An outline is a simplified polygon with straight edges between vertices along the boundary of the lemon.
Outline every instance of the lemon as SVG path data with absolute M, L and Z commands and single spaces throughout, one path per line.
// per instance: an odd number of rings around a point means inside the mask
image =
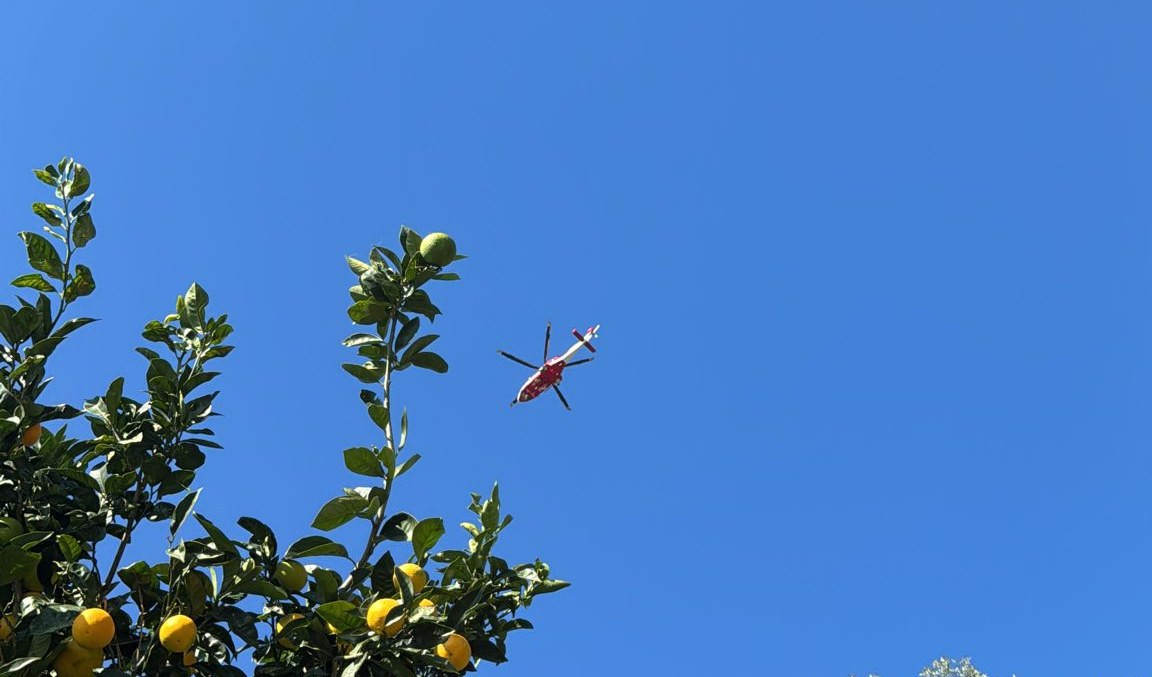
M 111 642 L 115 635 L 115 624 L 110 614 L 102 609 L 93 608 L 83 610 L 74 620 L 72 627 L 72 639 L 78 645 L 87 649 L 102 650 Z
M 394 574 L 394 583 L 397 589 L 401 588 L 398 577 L 401 572 L 408 577 L 411 582 L 414 594 L 419 594 L 427 584 L 429 578 L 427 573 L 418 565 L 411 563 L 406 563 L 395 567 Z
M 307 583 L 308 575 L 303 565 L 298 562 L 290 560 L 282 560 L 277 566 L 275 572 L 275 579 L 291 592 L 298 592 L 302 590 Z
M 178 614 L 170 617 L 164 621 L 159 630 L 159 636 L 161 644 L 165 649 L 174 653 L 183 653 L 188 651 L 195 643 L 197 632 L 196 624 L 189 616 Z
M 391 637 L 397 634 L 403 626 L 405 621 L 403 616 L 385 625 L 388 614 L 396 607 L 400 605 L 400 601 L 392 598 L 384 598 L 376 601 L 369 607 L 366 617 L 368 627 L 379 634 L 384 634 Z
M 469 663 L 471 656 L 471 649 L 469 643 L 463 636 L 456 633 L 452 633 L 441 643 L 437 645 L 436 650 L 437 655 L 448 660 L 451 665 L 458 671 L 463 670 Z
M 291 613 L 277 620 L 276 625 L 276 633 L 278 637 L 278 643 L 282 646 L 291 649 L 297 648 L 297 644 L 285 637 L 281 636 L 285 627 L 296 620 L 305 618 L 302 614 L 296 613 Z
M 185 667 L 190 667 L 196 664 L 197 660 L 195 653 L 192 651 L 187 651 L 183 653 L 182 662 Z
M 422 239 L 419 250 L 421 255 L 426 262 L 434 266 L 441 267 L 448 266 L 456 257 L 456 244 L 450 236 L 444 233 L 431 233 Z
M 103 663 L 103 651 L 85 648 L 73 642 L 67 642 L 62 652 L 54 659 L 53 667 L 58 677 L 92 677 L 94 669 L 101 667 Z

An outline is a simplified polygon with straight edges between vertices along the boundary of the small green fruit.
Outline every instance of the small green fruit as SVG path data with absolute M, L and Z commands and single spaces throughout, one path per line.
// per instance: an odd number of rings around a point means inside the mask
M 426 262 L 434 266 L 443 267 L 449 265 L 454 259 L 456 255 L 456 244 L 450 236 L 444 233 L 431 233 L 423 238 L 420 245 L 420 254 Z
M 275 576 L 277 580 L 288 590 L 292 592 L 298 592 L 303 589 L 307 582 L 308 577 L 304 566 L 295 561 L 289 560 L 283 560 L 276 566 Z

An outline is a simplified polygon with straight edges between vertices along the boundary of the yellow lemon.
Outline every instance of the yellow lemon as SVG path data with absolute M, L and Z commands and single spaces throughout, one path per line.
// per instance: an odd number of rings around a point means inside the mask
M 277 620 L 276 625 L 276 632 L 278 637 L 278 641 L 281 646 L 292 649 L 298 648 L 296 644 L 285 637 L 281 636 L 285 627 L 296 620 L 305 618 L 302 614 L 296 613 L 291 613 Z
M 83 610 L 74 620 L 72 627 L 72 637 L 75 643 L 84 648 L 102 650 L 111 642 L 115 634 L 115 624 L 110 614 L 102 609 L 93 608 Z
M 67 642 L 62 652 L 54 659 L 53 667 L 59 677 L 92 677 L 94 669 L 99 668 L 103 663 L 103 654 L 100 650 L 87 649 L 73 642 Z
M 400 605 L 400 601 L 392 598 L 384 598 L 376 601 L 369 607 L 366 617 L 368 627 L 379 634 L 384 634 L 391 637 L 397 634 L 403 626 L 405 621 L 403 616 L 385 625 L 386 620 L 390 612 L 395 608 Z
M 394 574 L 394 583 L 398 590 L 400 586 L 398 577 L 401 571 L 407 576 L 411 582 L 414 593 L 419 594 L 427 584 L 428 580 L 428 574 L 418 565 L 411 563 L 406 563 L 395 567 Z
M 304 588 L 307 582 L 308 578 L 307 572 L 303 565 L 295 561 L 289 560 L 283 560 L 277 566 L 275 572 L 275 577 L 278 582 L 291 592 L 299 592 Z
M 439 657 L 447 659 L 452 666 L 458 671 L 463 670 L 469 663 L 471 656 L 471 649 L 469 643 L 463 636 L 456 633 L 452 633 L 441 643 L 437 645 L 436 652 Z
M 196 643 L 197 629 L 194 621 L 189 616 L 178 614 L 170 617 L 164 621 L 159 630 L 159 637 L 162 646 L 169 651 L 175 653 L 185 653 Z

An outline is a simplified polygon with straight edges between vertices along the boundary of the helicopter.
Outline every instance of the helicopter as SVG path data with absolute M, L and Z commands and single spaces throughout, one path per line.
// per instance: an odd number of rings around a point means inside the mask
M 581 348 L 585 347 L 592 352 L 596 352 L 596 348 L 590 343 L 591 339 L 596 338 L 600 325 L 595 325 L 582 334 L 574 328 L 572 334 L 578 341 L 561 355 L 548 359 L 548 353 L 551 330 L 550 321 L 547 325 L 544 347 L 544 364 L 537 366 L 501 350 L 497 351 L 500 355 L 536 371 L 520 388 L 515 399 L 511 402 L 511 406 L 534 399 L 545 391 L 551 389 L 556 393 L 564 407 L 570 411 L 571 407 L 557 385 L 562 381 L 564 368 L 587 363 L 595 359 L 591 357 L 575 360 L 571 360 Z

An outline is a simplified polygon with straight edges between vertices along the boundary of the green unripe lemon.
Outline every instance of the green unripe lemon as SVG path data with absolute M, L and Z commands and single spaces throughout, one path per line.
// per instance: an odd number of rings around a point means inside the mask
M 454 259 L 456 255 L 456 243 L 450 236 L 444 233 L 431 233 L 423 238 L 420 245 L 420 254 L 426 262 L 434 266 L 443 267 L 449 265 Z
M 283 560 L 276 566 L 275 576 L 277 580 L 288 590 L 292 592 L 298 592 L 304 588 L 307 582 L 307 573 L 303 565 L 295 561 L 289 560 Z

